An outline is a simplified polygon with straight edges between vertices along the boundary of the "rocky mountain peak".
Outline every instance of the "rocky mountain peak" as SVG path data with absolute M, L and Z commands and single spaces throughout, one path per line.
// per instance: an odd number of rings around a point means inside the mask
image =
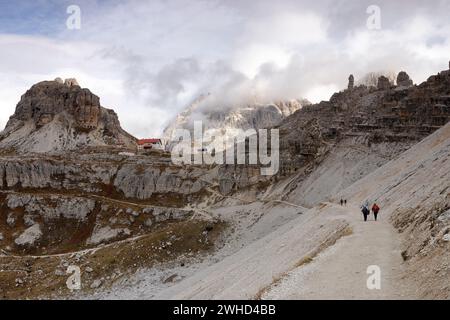
M 385 76 L 380 76 L 378 79 L 377 88 L 380 90 L 386 90 L 390 89 L 391 85 L 390 79 Z
M 75 79 L 66 79 L 63 84 L 62 79 L 58 78 L 53 81 L 44 81 L 32 86 L 22 97 L 16 108 L 16 110 L 10 121 L 18 120 L 25 121 L 33 121 L 37 127 L 41 127 L 46 124 L 51 122 L 59 113 L 66 112 L 74 117 L 77 126 L 87 129 L 98 127 L 99 117 L 101 113 L 100 99 L 88 89 L 82 89 Z
M 176 117 L 165 130 L 164 135 L 166 139 L 170 140 L 172 133 L 177 129 L 183 128 L 190 129 L 194 121 L 201 120 L 204 122 L 206 129 L 213 128 L 223 130 L 227 128 L 240 129 L 258 129 L 276 126 L 284 119 L 303 107 L 311 103 L 305 99 L 299 100 L 283 100 L 265 104 L 261 103 L 245 104 L 228 107 L 224 107 L 216 106 L 212 108 L 204 108 L 204 103 L 211 95 L 202 95 L 180 113 Z
M 82 145 L 131 145 L 135 138 L 125 132 L 121 127 L 116 113 L 101 106 L 99 97 L 86 88 L 82 88 L 74 78 L 70 78 L 63 81 L 60 77 L 52 81 L 42 81 L 32 86 L 21 98 L 5 129 L 0 135 L 0 147 L 5 146 L 11 147 L 26 146 L 17 148 L 38 151 L 49 151 L 70 149 Z M 34 146 L 27 142 L 34 134 L 44 140 L 36 143 L 41 146 L 45 144 L 45 140 L 56 139 L 43 148 Z M 39 136 L 45 132 L 45 137 Z

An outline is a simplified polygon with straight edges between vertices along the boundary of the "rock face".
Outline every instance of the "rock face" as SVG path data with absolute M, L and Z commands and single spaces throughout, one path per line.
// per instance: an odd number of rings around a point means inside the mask
M 388 78 L 384 76 L 380 76 L 378 79 L 377 88 L 380 90 L 387 90 L 391 88 L 391 84 Z
M 74 219 L 80 221 L 84 221 L 93 210 L 95 206 L 95 201 L 88 199 L 76 197 L 64 197 L 60 195 L 58 196 L 45 197 L 32 195 L 19 195 L 9 194 L 6 199 L 8 208 L 12 209 L 23 208 L 27 216 L 31 221 L 33 216 L 38 216 L 46 221 L 63 218 L 68 219 Z
M 348 90 L 352 90 L 354 86 L 354 76 L 352 75 L 349 76 Z
M 113 145 L 132 146 L 135 139 L 121 128 L 117 116 L 114 111 L 102 107 L 98 96 L 90 92 L 90 90 L 81 88 L 75 79 L 66 79 L 64 83 L 62 79 L 58 78 L 53 81 L 44 81 L 35 85 L 23 95 L 5 129 L 0 135 L 0 148 L 13 148 L 20 152 L 40 152 L 63 151 L 78 148 L 82 146 Z M 42 140 L 46 140 L 44 144 Z
M 38 128 L 50 123 L 56 116 L 64 111 L 71 115 L 75 118 L 75 125 L 85 128 L 94 128 L 98 126 L 101 109 L 99 97 L 93 94 L 87 89 L 81 89 L 75 79 L 67 79 L 63 85 L 58 79 L 54 81 L 45 81 L 33 86 L 21 99 L 16 108 L 16 112 L 11 119 L 10 122 L 17 120 L 24 121 L 33 121 Z
M 398 74 L 397 79 L 397 85 L 403 87 L 409 87 L 413 85 L 413 81 L 412 81 L 407 73 L 403 71 L 402 71 Z
M 202 170 L 188 171 L 180 167 L 170 167 L 170 158 L 168 163 L 160 163 L 152 159 L 141 158 L 133 159 L 128 159 L 124 157 L 111 157 L 108 162 L 97 164 L 98 159 L 90 155 L 84 157 L 80 155 L 75 162 L 70 158 L 77 156 L 72 154 L 64 161 L 53 159 L 13 158 L 0 160 L 0 190 L 17 189 L 23 188 L 28 189 L 43 189 L 60 191 L 103 195 L 104 191 L 113 188 L 127 198 L 134 199 L 150 199 L 154 195 L 172 194 L 179 198 L 185 195 L 193 194 L 200 191 L 205 185 L 198 179 L 207 173 Z M 92 202 L 83 202 L 75 197 L 67 198 L 58 196 L 61 198 L 50 199 L 52 209 L 48 216 L 58 216 L 64 214 L 71 216 L 77 214 L 84 218 L 93 209 Z M 42 202 L 42 197 L 18 198 L 13 195 L 8 195 L 7 202 L 11 208 L 25 207 L 25 211 L 35 211 L 36 203 Z M 121 161 L 125 162 L 119 165 Z
M 384 143 L 407 144 L 416 142 L 433 132 L 450 121 L 450 74 L 444 71 L 436 75 L 432 76 L 425 82 L 416 86 L 409 86 L 398 90 L 392 85 L 387 77 L 381 76 L 378 82 L 378 88 L 362 85 L 334 94 L 329 101 L 305 107 L 290 117 L 284 120 L 280 126 L 280 148 L 281 172 L 291 173 L 304 167 L 310 162 L 319 162 L 322 156 L 326 155 L 332 145 L 346 139 L 351 140 L 346 144 L 369 146 L 380 145 Z M 403 73 L 400 77 L 401 83 L 411 83 Z
M 42 232 L 39 224 L 35 224 L 27 229 L 15 240 L 15 244 L 19 246 L 30 246 L 32 245 L 41 238 L 42 234 Z

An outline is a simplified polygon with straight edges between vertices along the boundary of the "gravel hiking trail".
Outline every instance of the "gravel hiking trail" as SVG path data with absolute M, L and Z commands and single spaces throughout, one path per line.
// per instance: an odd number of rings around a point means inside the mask
M 363 217 L 358 206 L 350 204 L 346 207 L 336 206 L 336 218 L 343 218 L 349 221 L 353 232 L 350 236 L 342 238 L 333 246 L 321 253 L 309 263 L 299 267 L 288 273 L 281 281 L 274 285 L 263 295 L 262 299 L 402 299 L 414 297 L 414 288 L 401 277 L 403 267 L 400 246 L 400 236 L 389 221 L 389 216 L 382 208 L 376 222 L 372 213 L 367 222 L 363 222 Z M 368 266 L 376 266 L 380 267 L 381 283 L 380 289 L 368 289 L 367 280 L 373 273 L 368 273 Z

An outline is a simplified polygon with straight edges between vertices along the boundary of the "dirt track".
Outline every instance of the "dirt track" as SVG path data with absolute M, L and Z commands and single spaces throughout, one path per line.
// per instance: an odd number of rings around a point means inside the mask
M 350 222 L 353 232 L 351 236 L 340 239 L 335 246 L 329 248 L 310 263 L 292 271 L 277 285 L 271 288 L 263 298 L 270 299 L 401 299 L 406 297 L 411 298 L 411 284 L 407 284 L 400 278 L 402 265 L 399 234 L 388 221 L 388 216 L 381 211 L 378 222 L 374 221 L 373 213 L 369 216 L 369 221 L 364 222 L 358 206 L 350 205 L 346 207 L 335 206 L 337 213 L 336 218 L 342 218 Z M 381 288 L 369 290 L 367 286 L 367 279 L 371 276 L 367 272 L 368 266 L 379 266 L 381 273 Z

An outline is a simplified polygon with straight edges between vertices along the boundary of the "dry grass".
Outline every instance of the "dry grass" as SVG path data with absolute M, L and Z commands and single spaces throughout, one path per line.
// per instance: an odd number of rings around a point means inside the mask
M 91 292 L 90 286 L 95 279 L 102 279 L 102 288 L 106 289 L 118 280 L 129 277 L 141 268 L 149 268 L 158 264 L 177 260 L 187 255 L 198 256 L 214 249 L 216 241 L 226 226 L 224 222 L 209 222 L 193 220 L 169 223 L 166 227 L 130 241 L 124 241 L 104 246 L 92 251 L 88 251 L 78 255 L 68 254 L 57 256 L 31 257 L 0 257 L 0 299 L 8 299 L 59 298 L 70 298 L 72 294 L 66 287 L 66 281 L 69 276 L 64 273 L 68 265 L 76 265 L 80 267 L 82 272 L 82 292 L 87 293 Z M 89 268 L 93 271 L 85 272 Z M 210 230 L 207 234 L 204 230 Z
M 310 263 L 313 262 L 314 258 L 315 257 L 312 257 L 308 255 L 304 257 L 298 262 L 297 261 L 296 268 L 298 268 L 305 265 Z

